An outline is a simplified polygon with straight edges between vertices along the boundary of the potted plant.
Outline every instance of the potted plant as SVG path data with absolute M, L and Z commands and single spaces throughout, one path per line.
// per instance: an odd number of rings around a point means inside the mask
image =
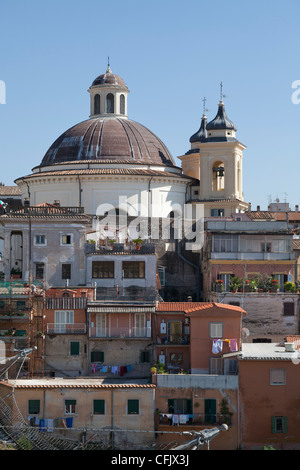
M 21 271 L 18 267 L 16 268 L 12 268 L 11 271 L 11 278 L 13 279 L 17 279 L 21 278 Z
M 238 292 L 242 284 L 242 282 L 240 278 L 238 277 L 232 276 L 230 280 L 230 291 L 233 292 Z
M 257 285 L 258 291 L 259 292 L 269 292 L 269 291 L 271 288 L 271 277 L 265 274 L 259 274 L 256 278 L 255 280 Z
M 215 283 L 216 285 L 216 291 L 219 292 L 223 292 L 224 290 L 224 283 L 222 279 L 217 279 Z
M 136 238 L 138 239 L 133 239 L 132 242 L 136 245 L 136 249 L 139 250 L 140 250 L 141 245 L 143 242 L 141 238 Z
M 275 278 L 273 279 L 272 280 L 272 291 L 274 292 L 278 292 L 279 288 L 279 280 Z
M 293 282 L 287 281 L 289 282 L 285 282 L 284 287 L 284 291 L 287 292 L 292 292 L 290 293 L 296 292 L 295 284 Z

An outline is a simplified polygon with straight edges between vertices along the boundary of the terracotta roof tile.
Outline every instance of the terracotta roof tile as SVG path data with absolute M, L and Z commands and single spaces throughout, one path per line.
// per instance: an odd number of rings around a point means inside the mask
M 225 309 L 245 312 L 241 307 L 235 306 L 227 304 L 216 303 L 212 302 L 160 302 L 157 307 L 157 311 L 164 312 L 170 311 L 173 312 L 178 311 L 186 313 L 189 313 L 197 311 L 210 309 L 216 307 L 221 309 Z

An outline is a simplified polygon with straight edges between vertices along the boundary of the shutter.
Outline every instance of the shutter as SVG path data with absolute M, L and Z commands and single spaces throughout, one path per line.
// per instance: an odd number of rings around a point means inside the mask
M 287 316 L 293 316 L 294 314 L 294 303 L 292 302 L 285 302 L 284 305 L 284 315 Z
M 91 354 L 91 362 L 104 362 L 104 352 L 102 351 L 92 351 Z
M 128 400 L 128 414 L 138 414 L 139 412 L 139 400 Z
M 65 405 L 76 405 L 76 400 L 65 400 Z
M 191 399 L 187 399 L 186 402 L 186 413 L 188 414 L 192 414 L 192 401 Z
M 287 433 L 288 432 L 287 429 L 287 417 L 282 417 L 282 423 L 283 429 L 283 433 Z
M 94 400 L 94 414 L 105 414 L 105 400 Z
M 73 355 L 79 355 L 79 352 L 80 346 L 79 342 L 71 342 L 70 345 L 70 354 Z
M 276 417 L 273 416 L 272 419 L 272 433 L 276 433 Z
M 29 414 L 39 414 L 40 410 L 40 400 L 29 400 L 28 402 L 28 406 Z

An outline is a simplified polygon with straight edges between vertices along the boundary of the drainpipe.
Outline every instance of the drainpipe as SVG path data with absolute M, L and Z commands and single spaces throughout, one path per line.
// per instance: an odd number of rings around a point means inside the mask
M 79 177 L 79 175 L 77 175 L 79 186 L 79 207 L 81 207 L 81 195 L 82 191 L 81 186 L 81 181 Z
M 113 389 L 111 389 L 111 442 L 112 450 L 114 447 L 114 415 L 113 410 L 114 406 L 113 397 Z

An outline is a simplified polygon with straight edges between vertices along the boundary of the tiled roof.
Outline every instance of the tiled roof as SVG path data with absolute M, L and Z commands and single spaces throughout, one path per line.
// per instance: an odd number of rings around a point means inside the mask
M 6 381 L 0 382 L 11 387 L 13 386 L 17 389 L 56 389 L 113 389 L 128 389 L 137 388 L 144 389 L 155 388 L 155 384 L 150 384 L 145 380 L 134 379 L 126 381 L 119 380 L 113 381 L 106 379 L 83 378 L 65 379 L 56 378 L 52 379 L 45 379 L 21 379 L 14 381 Z
M 18 186 L 10 186 L 0 185 L 0 196 L 21 196 L 21 192 Z
M 212 302 L 160 302 L 157 307 L 157 311 L 165 312 L 169 311 L 173 312 L 178 311 L 186 313 L 189 313 L 197 311 L 211 309 L 216 307 L 221 309 L 225 309 L 237 311 L 245 312 L 243 309 L 237 306 Z
M 264 220 L 266 219 L 271 220 L 275 220 L 275 219 L 271 212 L 267 211 L 250 211 L 246 213 L 249 217 L 250 218 L 254 220 Z
M 292 242 L 292 246 L 293 250 L 300 250 L 300 239 L 293 239 Z

